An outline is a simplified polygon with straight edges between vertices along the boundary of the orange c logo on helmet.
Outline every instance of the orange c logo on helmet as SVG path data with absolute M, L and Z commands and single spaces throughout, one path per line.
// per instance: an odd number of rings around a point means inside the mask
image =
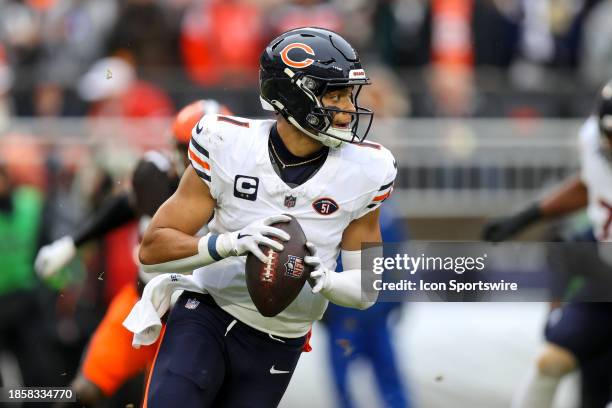
M 308 55 L 315 56 L 314 50 L 309 46 L 305 44 L 301 43 L 291 43 L 284 48 L 280 53 L 282 61 L 287 65 L 294 68 L 305 68 L 309 66 L 314 63 L 314 59 L 308 58 L 298 61 L 291 59 L 288 55 L 289 51 L 297 48 L 302 50 Z

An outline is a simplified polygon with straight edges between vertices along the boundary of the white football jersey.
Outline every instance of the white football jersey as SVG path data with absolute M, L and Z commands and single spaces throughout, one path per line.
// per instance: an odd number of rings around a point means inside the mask
M 581 152 L 581 179 L 588 189 L 588 203 L 587 212 L 590 220 L 593 225 L 596 238 L 600 241 L 612 241 L 612 162 L 606 157 L 602 151 L 601 138 L 597 120 L 595 117 L 591 117 L 584 124 L 580 130 L 579 136 L 579 140 Z
M 209 186 L 211 194 L 217 202 L 213 219 L 209 224 L 210 232 L 217 233 L 239 230 L 251 223 L 269 216 L 287 213 L 297 218 L 308 240 L 314 244 L 323 263 L 330 269 L 335 269 L 343 232 L 350 222 L 377 208 L 391 193 L 396 173 L 396 166 L 393 156 L 387 149 L 376 143 L 346 144 L 337 149 L 330 149 L 326 160 L 318 172 L 303 184 L 293 188 L 285 184 L 274 170 L 268 154 L 268 138 L 275 120 L 255 120 L 217 115 L 208 115 L 203 117 L 193 130 L 189 153 L 192 165 L 202 180 Z M 194 275 L 224 310 L 239 320 L 261 331 L 284 337 L 299 337 L 306 334 L 314 321 L 320 319 L 327 306 L 327 301 L 321 294 L 312 294 L 310 285 L 306 284 L 296 299 L 281 313 L 274 317 L 263 317 L 256 309 L 249 296 L 245 281 L 245 256 L 227 258 L 194 271 Z

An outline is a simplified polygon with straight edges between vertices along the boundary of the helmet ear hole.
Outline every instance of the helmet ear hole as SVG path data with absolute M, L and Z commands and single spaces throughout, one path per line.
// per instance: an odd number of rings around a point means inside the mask
M 319 92 L 320 84 L 314 79 L 310 77 L 305 77 L 303 81 L 304 83 L 305 88 L 312 92 L 316 95 L 317 95 L 321 94 Z
M 307 118 L 308 123 L 315 127 L 316 127 L 320 124 L 320 120 L 314 115 L 313 114 L 309 114 L 308 113 Z

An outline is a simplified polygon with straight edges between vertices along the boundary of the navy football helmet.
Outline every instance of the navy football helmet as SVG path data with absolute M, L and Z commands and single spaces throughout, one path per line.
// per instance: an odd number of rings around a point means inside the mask
M 357 100 L 362 86 L 371 84 L 356 52 L 350 44 L 338 34 L 327 29 L 307 27 L 291 30 L 280 35 L 266 47 L 260 58 L 260 93 L 264 109 L 277 111 L 292 124 L 311 137 L 330 147 L 339 147 L 343 142 L 360 143 L 365 139 L 370 129 L 374 112 L 358 105 Z M 319 99 L 330 90 L 354 85 L 353 102 L 356 111 L 345 111 L 333 106 L 324 107 Z M 346 129 L 332 127 L 333 117 L 336 112 L 350 113 L 352 120 L 350 126 Z

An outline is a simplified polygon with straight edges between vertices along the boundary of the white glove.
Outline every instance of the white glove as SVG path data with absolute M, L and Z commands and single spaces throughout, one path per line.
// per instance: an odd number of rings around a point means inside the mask
M 307 248 L 310 253 L 310 256 L 305 256 L 304 261 L 305 263 L 313 268 L 310 274 L 310 283 L 312 287 L 312 293 L 327 292 L 331 287 L 331 273 L 335 273 L 323 265 L 321 260 L 317 253 L 316 247 L 312 243 L 308 242 L 306 244 Z
M 320 293 L 331 302 L 341 306 L 354 308 L 363 310 L 373 305 L 376 300 L 362 296 L 361 283 L 361 270 L 359 269 L 360 261 L 360 251 L 343 251 L 342 256 L 343 262 L 345 267 L 352 267 L 352 269 L 345 270 L 340 274 L 324 266 L 320 258 L 316 253 L 316 247 L 311 243 L 307 241 L 306 246 L 311 255 L 304 258 L 304 262 L 315 269 L 310 274 L 309 282 L 312 286 L 312 293 Z
M 70 262 L 76 254 L 76 247 L 73 238 L 69 236 L 66 236 L 57 240 L 50 244 L 43 246 L 39 251 L 36 257 L 34 265 L 37 274 L 42 278 L 48 278 L 56 274 L 59 270 Z
M 259 245 L 267 246 L 281 252 L 284 248 L 282 244 L 269 237 L 275 237 L 285 241 L 290 240 L 290 235 L 284 231 L 269 225 L 279 222 L 288 222 L 292 219 L 286 215 L 276 215 L 252 223 L 240 230 L 235 232 L 222 234 L 219 236 L 217 245 L 222 251 L 222 256 L 240 256 L 250 252 L 256 256 L 262 262 L 267 263 L 269 258 L 260 250 Z

